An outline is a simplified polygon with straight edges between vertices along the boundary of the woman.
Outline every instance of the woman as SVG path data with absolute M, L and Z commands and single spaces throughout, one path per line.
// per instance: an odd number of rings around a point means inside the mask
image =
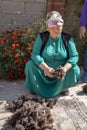
M 39 95 L 45 98 L 51 98 L 57 95 L 65 90 L 75 83 L 76 83 L 79 77 L 80 71 L 79 67 L 77 65 L 78 57 L 78 53 L 75 46 L 74 42 L 72 38 L 71 37 L 68 44 L 69 58 L 68 56 L 66 48 L 63 42 L 62 36 L 61 35 L 63 27 L 64 22 L 61 15 L 57 12 L 55 11 L 53 11 L 47 15 L 48 19 L 46 22 L 47 29 L 49 33 L 49 37 L 42 53 L 40 55 L 40 52 L 42 44 L 42 40 L 39 33 L 38 35 L 35 42 L 31 56 L 31 60 L 26 64 L 25 71 L 26 76 L 25 83 L 24 85 L 26 89 L 30 90 L 30 91 Z M 62 66 L 62 70 L 65 74 L 63 81 L 60 77 L 56 77 L 50 72 L 52 72 L 60 65 Z
M 80 39 L 84 39 L 83 38 L 87 39 L 86 32 L 87 34 L 87 0 L 84 0 L 84 2 L 81 13 L 80 20 L 79 34 Z M 83 72 L 82 80 L 83 82 L 87 82 L 87 45 L 86 48 L 84 58 L 83 68 L 84 74 Z M 83 92 L 87 94 L 87 85 L 85 85 L 81 88 L 83 88 Z M 87 44 L 86 42 L 85 44 Z
M 82 8 L 80 19 L 80 24 L 79 31 L 79 35 L 80 39 L 85 38 L 85 36 L 87 25 L 87 0 L 85 0 Z M 83 73 L 82 80 L 83 82 L 87 82 L 87 46 L 86 48 L 84 58 L 84 65 L 83 70 L 84 68 L 84 75 Z M 84 89 L 83 90 L 84 92 Z

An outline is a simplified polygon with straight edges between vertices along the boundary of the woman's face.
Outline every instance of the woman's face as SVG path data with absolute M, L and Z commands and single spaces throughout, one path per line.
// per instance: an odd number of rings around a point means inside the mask
M 54 39 L 58 38 L 56 37 L 61 34 L 63 28 L 63 24 L 61 25 L 50 26 L 49 25 L 48 30 L 52 38 Z

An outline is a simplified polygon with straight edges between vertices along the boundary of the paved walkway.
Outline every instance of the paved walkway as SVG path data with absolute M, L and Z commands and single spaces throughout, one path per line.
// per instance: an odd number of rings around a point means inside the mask
M 77 84 L 69 89 L 70 91 L 70 95 L 68 96 L 62 97 L 58 97 L 58 99 L 57 103 L 52 110 L 52 113 L 55 121 L 54 126 L 55 126 L 57 130 L 87 130 L 87 96 L 82 90 L 82 86 L 83 86 L 87 83 L 82 83 L 80 79 L 78 83 L 79 84 Z M 21 94 L 28 94 L 32 95 L 30 93 L 25 91 L 23 87 L 24 83 L 24 81 L 19 81 L 21 80 L 15 81 L 11 81 L 13 82 L 1 80 L 0 83 L 0 130 L 13 130 L 9 127 L 4 127 L 4 125 L 6 121 L 7 118 L 13 114 L 5 110 L 5 106 L 7 101 L 9 100 L 11 101 L 15 99 Z

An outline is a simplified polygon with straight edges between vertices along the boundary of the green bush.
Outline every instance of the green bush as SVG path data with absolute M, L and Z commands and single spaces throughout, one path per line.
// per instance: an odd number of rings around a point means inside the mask
M 35 40 L 38 33 L 45 30 L 45 25 L 44 20 L 42 20 L 37 23 L 35 23 L 28 28 L 29 29 L 20 29 L 19 27 L 15 30 L 7 30 L 4 32 L 0 34 L 0 77 L 1 79 L 14 80 L 19 79 L 23 79 L 25 78 L 24 71 L 25 65 L 28 60 L 30 60 L 30 57 L 33 45 Z

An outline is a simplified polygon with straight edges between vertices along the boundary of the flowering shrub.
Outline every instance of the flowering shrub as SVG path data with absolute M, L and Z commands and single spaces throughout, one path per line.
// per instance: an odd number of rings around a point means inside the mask
M 18 28 L 15 30 L 7 30 L 0 35 L 0 78 L 10 80 L 20 79 L 24 79 L 25 78 L 24 71 L 25 65 L 28 60 L 30 60 L 30 56 L 32 49 L 37 33 L 44 30 L 45 29 L 43 25 L 42 27 L 42 22 L 38 23 L 36 23 L 29 27 L 29 29 L 22 29 Z

